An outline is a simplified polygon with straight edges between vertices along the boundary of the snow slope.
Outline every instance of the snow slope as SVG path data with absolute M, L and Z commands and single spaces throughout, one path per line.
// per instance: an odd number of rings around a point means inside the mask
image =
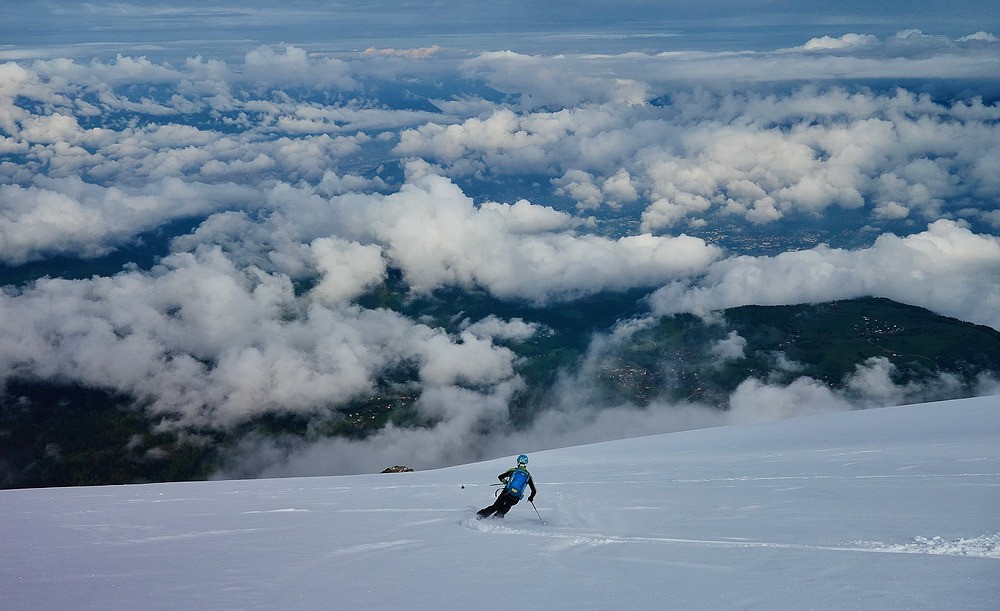
M 997 609 L 1000 598 L 1000 396 L 808 417 L 756 425 L 698 430 L 533 453 L 531 466 L 539 487 L 536 503 L 544 524 L 527 503 L 518 504 L 504 521 L 471 519 L 474 510 L 491 502 L 496 474 L 511 464 L 511 458 L 424 472 L 398 474 L 9 491 L 0 492 L 0 596 L 6 609 L 238 608 L 421 609 L 506 609 L 519 606 L 543 609 L 766 609 Z

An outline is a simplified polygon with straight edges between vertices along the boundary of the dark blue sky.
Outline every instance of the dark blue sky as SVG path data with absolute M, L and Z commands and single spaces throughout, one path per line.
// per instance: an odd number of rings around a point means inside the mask
M 359 50 L 372 45 L 410 47 L 436 44 L 453 48 L 484 49 L 509 49 L 521 52 L 621 52 L 631 50 L 654 51 L 684 49 L 756 49 L 798 45 L 816 36 L 856 32 L 884 37 L 903 29 L 916 28 L 955 38 L 983 30 L 997 30 L 1000 18 L 995 3 L 969 0 L 950 2 L 911 1 L 818 3 L 762 0 L 710 2 L 675 0 L 657 2 L 625 0 L 531 2 L 524 0 L 491 0 L 422 2 L 381 0 L 357 2 L 222 0 L 206 3 L 187 0 L 166 0 L 158 2 L 14 2 L 5 7 L 5 18 L 0 25 L 0 50 L 86 45 L 88 55 L 143 49 L 153 56 L 200 41 L 200 48 L 238 51 L 250 44 L 290 43 L 321 51 Z

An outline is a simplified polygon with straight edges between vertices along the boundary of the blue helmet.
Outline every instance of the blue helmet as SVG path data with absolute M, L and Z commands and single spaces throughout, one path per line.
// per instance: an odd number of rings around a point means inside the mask
M 526 455 L 522 454 L 517 457 L 517 461 L 518 465 L 527 465 L 528 463 L 528 458 Z

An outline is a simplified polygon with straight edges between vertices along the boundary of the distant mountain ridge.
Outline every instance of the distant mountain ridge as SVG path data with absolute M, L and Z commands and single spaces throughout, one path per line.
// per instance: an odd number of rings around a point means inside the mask
M 476 305 L 482 295 L 424 303 L 385 300 L 381 307 L 420 309 L 444 326 L 459 313 L 473 314 L 479 309 L 542 324 L 549 332 L 506 344 L 520 356 L 518 370 L 527 386 L 508 407 L 512 420 L 529 422 L 553 392 L 559 375 L 586 376 L 596 402 L 605 404 L 689 401 L 725 409 L 731 392 L 750 377 L 782 385 L 804 376 L 838 389 L 858 367 L 875 360 L 889 369 L 894 383 L 914 388 L 912 400 L 922 400 L 920 393 L 935 393 L 930 399 L 952 399 L 976 394 L 977 382 L 1000 373 L 1000 332 L 885 299 L 873 298 L 790 306 L 745 306 L 720 312 L 717 320 L 706 321 L 689 314 L 660 319 L 593 353 L 591 336 L 610 333 L 626 303 L 635 303 L 633 297 L 610 294 L 538 310 L 522 304 Z M 425 426 L 413 407 L 417 397 L 389 380 L 381 394 L 340 408 L 327 421 L 273 411 L 230 430 L 193 430 L 181 434 L 156 430 L 157 420 L 144 414 L 133 398 L 107 389 L 85 388 L 65 381 L 13 380 L 0 400 L 0 488 L 109 484 L 206 479 L 215 471 L 228 450 L 247 434 L 315 439 L 332 436 L 363 438 L 390 422 L 399 427 Z M 920 385 L 946 375 L 951 384 Z

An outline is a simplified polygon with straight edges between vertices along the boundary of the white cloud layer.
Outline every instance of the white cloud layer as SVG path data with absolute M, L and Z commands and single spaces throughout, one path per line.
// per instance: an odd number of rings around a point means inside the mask
M 255 191 L 236 184 L 209 185 L 168 178 L 138 188 L 113 186 L 105 187 L 83 182 L 77 176 L 61 178 L 36 178 L 32 186 L 0 185 L 0 262 L 14 265 L 55 255 L 62 255 L 89 258 L 105 254 L 130 241 L 138 234 L 176 219 L 201 216 L 220 209 L 256 207 L 258 197 Z
M 791 304 L 876 295 L 1000 329 L 1000 241 L 992 230 L 1000 228 L 1000 108 L 995 101 L 1000 48 L 994 34 L 982 30 L 956 39 L 906 29 L 891 37 L 837 32 L 777 50 L 538 54 L 498 50 L 470 53 L 430 45 L 334 54 L 292 44 L 255 46 L 226 61 L 202 54 L 172 63 L 125 55 L 87 61 L 64 58 L 0 63 L 0 264 L 12 266 L 56 256 L 99 258 L 174 220 L 201 222 L 192 233 L 175 237 L 158 266 L 77 280 L 45 278 L 0 291 L 0 383 L 15 377 L 71 382 L 129 393 L 168 426 L 228 428 L 270 411 L 328 419 L 337 407 L 371 396 L 382 379 L 401 370 L 414 372 L 407 386 L 428 429 L 384 428 L 365 441 L 329 440 L 307 447 L 288 441 L 245 439 L 248 473 L 281 474 L 362 470 L 397 463 L 431 466 L 535 447 L 910 400 L 931 390 L 893 385 L 888 362 L 864 362 L 839 392 L 806 377 L 785 385 L 748 379 L 731 395 L 728 415 L 693 405 L 603 405 L 586 378 L 600 355 L 599 337 L 575 378 L 527 430 L 484 438 L 481 431 L 504 427 L 512 399 L 522 387 L 508 342 L 525 341 L 549 331 L 535 321 L 488 316 L 460 321 L 451 333 L 385 309 L 363 309 L 356 301 L 398 271 L 413 294 L 454 287 L 544 306 L 605 292 L 648 287 L 654 314 L 701 313 L 744 304 Z M 692 234 L 713 235 L 716 224 L 775 226 L 788 219 L 839 221 L 844 212 L 861 217 L 874 241 L 858 248 L 822 246 L 764 257 L 726 250 Z M 747 341 L 733 334 L 713 347 L 720 362 L 743 358 Z M 598 222 L 609 214 L 629 219 L 612 231 Z M 503 198 L 474 193 L 475 185 L 505 193 Z M 883 83 L 916 82 L 912 90 Z M 774 356 L 786 372 L 797 366 Z
M 705 275 L 691 282 L 674 282 L 656 291 L 649 299 L 654 312 L 665 315 L 681 312 L 704 312 L 749 304 L 770 305 L 820 302 L 869 296 L 877 296 L 923 307 L 942 314 L 1000 329 L 1000 237 L 976 234 L 954 222 L 942 220 L 930 224 L 925 232 L 902 237 L 884 233 L 871 247 L 853 251 L 820 246 L 810 250 L 789 252 L 771 257 L 736 256 L 723 259 L 710 266 Z
M 957 211 L 983 219 L 1000 193 L 1000 182 L 989 168 L 1000 156 L 996 142 L 1000 109 L 976 99 L 944 105 L 900 89 L 892 95 L 806 87 L 785 95 L 679 92 L 672 95 L 669 106 L 595 106 L 520 114 L 504 109 L 457 124 L 430 123 L 402 132 L 396 153 L 420 156 L 440 164 L 448 174 L 458 176 L 488 171 L 494 174 L 552 174 L 557 193 L 574 200 L 581 211 L 638 202 L 646 206 L 642 216 L 645 231 L 663 230 L 721 211 L 763 225 L 793 214 L 833 214 L 838 209 L 867 209 L 873 220 L 908 218 L 932 220 Z
M 268 274 L 256 268 L 237 269 L 219 249 L 203 248 L 194 253 L 172 255 L 149 274 L 136 271 L 91 280 L 40 280 L 24 291 L 0 295 L 0 322 L 7 331 L 0 352 L 0 367 L 4 380 L 14 374 L 32 379 L 74 380 L 82 384 L 129 393 L 148 404 L 151 411 L 178 421 L 179 425 L 225 428 L 271 410 L 316 416 L 374 391 L 375 377 L 396 366 L 411 362 L 419 370 L 419 381 L 431 388 L 461 383 L 491 386 L 511 379 L 513 353 L 469 332 L 457 338 L 385 310 L 366 310 L 354 306 L 330 307 L 297 299 L 287 276 Z
M 715 426 L 749 423 L 942 398 L 955 388 L 956 381 L 945 376 L 920 383 L 899 385 L 892 381 L 892 366 L 884 359 L 875 358 L 859 365 L 845 381 L 844 390 L 834 390 L 814 378 L 800 377 L 785 385 L 748 378 L 730 395 L 727 410 L 686 403 L 676 404 L 656 402 L 646 407 L 623 404 L 602 405 L 594 402 L 593 386 L 585 370 L 559 387 L 558 400 L 538 413 L 531 424 L 518 426 L 508 422 L 505 405 L 514 387 L 500 384 L 495 393 L 487 395 L 451 388 L 424 395 L 435 404 L 434 412 L 454 414 L 429 429 L 410 429 L 389 426 L 367 440 L 329 439 L 307 442 L 291 439 L 267 439 L 252 435 L 244 439 L 220 477 L 312 475 L 371 472 L 392 464 L 405 464 L 420 469 L 554 447 L 563 447 L 608 440 Z M 1000 382 L 984 378 L 977 392 L 983 395 L 1000 392 Z
M 430 173 L 405 184 L 398 192 L 387 195 L 354 193 L 325 200 L 312 189 L 277 185 L 268 196 L 268 205 L 279 209 L 258 224 L 241 215 L 223 214 L 209 218 L 195 234 L 175 241 L 175 246 L 191 250 L 199 244 L 226 243 L 243 258 L 294 276 L 310 273 L 318 260 L 322 277 L 319 294 L 354 297 L 384 275 L 386 265 L 400 270 L 412 291 L 425 292 L 444 287 L 483 288 L 499 298 L 531 300 L 540 304 L 586 296 L 602 291 L 657 286 L 672 279 L 702 272 L 722 251 L 699 238 L 642 234 L 613 239 L 573 230 L 585 224 L 571 215 L 521 200 L 513 204 L 489 202 L 477 207 L 452 181 Z M 310 242 L 313 256 L 306 260 L 301 244 Z
M 365 199 L 347 198 L 337 203 L 346 233 L 358 239 L 372 239 L 383 244 L 388 260 L 401 270 L 413 290 L 424 291 L 443 286 L 482 287 L 501 298 L 524 298 L 540 303 L 583 296 L 606 290 L 617 290 L 660 284 L 672 277 L 684 277 L 702 270 L 719 255 L 719 249 L 706 244 L 703 240 L 686 236 L 658 237 L 646 234 L 624 237 L 614 240 L 594 235 L 549 230 L 554 221 L 570 222 L 568 215 L 523 203 L 510 206 L 490 205 L 479 208 L 451 182 L 438 176 L 428 176 L 405 186 L 398 194 Z

